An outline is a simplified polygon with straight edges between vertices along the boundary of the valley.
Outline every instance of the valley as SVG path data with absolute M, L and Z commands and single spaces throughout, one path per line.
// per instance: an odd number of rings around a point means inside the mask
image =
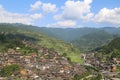
M 106 31 L 100 30 L 93 30 L 96 32 L 92 32 L 81 37 L 76 41 L 70 42 L 63 41 L 62 38 L 60 39 L 53 36 L 48 35 L 41 31 L 39 30 L 43 30 L 41 28 L 29 25 L 17 24 L 0 24 L 0 79 L 3 80 L 57 80 L 101 80 L 103 79 L 108 80 L 112 79 L 115 80 L 120 79 L 120 51 L 120 46 L 119 41 L 120 43 L 119 33 L 114 33 L 112 32 L 111 34 Z M 79 46 L 79 45 L 83 47 L 79 47 Z M 83 44 L 79 43 L 82 42 Z
M 120 80 L 120 0 L 0 0 L 0 80 Z

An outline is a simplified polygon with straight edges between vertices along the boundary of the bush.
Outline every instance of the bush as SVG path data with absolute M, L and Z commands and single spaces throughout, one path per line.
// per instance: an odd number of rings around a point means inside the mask
M 20 69 L 19 65 L 15 64 L 11 64 L 13 65 L 7 65 L 3 68 L 1 69 L 0 74 L 1 76 L 6 77 L 10 76 L 16 72 L 19 72 L 20 70 Z

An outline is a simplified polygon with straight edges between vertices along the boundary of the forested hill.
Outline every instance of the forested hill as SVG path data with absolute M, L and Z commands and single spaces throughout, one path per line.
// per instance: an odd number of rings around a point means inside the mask
M 31 26 L 31 25 L 15 24 L 0 24 L 0 32 L 1 34 L 5 33 L 4 34 L 8 35 L 10 34 L 15 36 L 8 36 L 11 37 L 17 37 L 22 39 L 22 40 L 26 39 L 24 40 L 29 40 L 31 42 L 41 46 L 45 47 L 49 49 L 54 50 L 59 53 L 59 54 L 64 55 L 69 58 L 72 60 L 70 61 L 77 62 L 81 62 L 80 55 L 80 51 L 76 48 L 75 48 L 70 44 L 69 44 L 57 39 L 49 37 L 50 36 L 45 35 L 41 32 L 38 30 L 40 30 L 39 27 Z M 1 43 L 0 47 L 4 46 L 3 45 L 1 42 L 0 45 Z M 14 45 L 14 42 L 13 43 Z
M 96 31 L 100 31 L 98 29 L 94 28 L 49 28 L 43 27 L 39 29 L 41 30 L 40 31 L 48 35 L 62 40 L 66 42 L 69 42 L 74 40 L 82 36 L 90 33 Z
M 84 50 L 85 51 L 89 51 L 101 46 L 108 44 L 110 41 L 116 37 L 116 35 L 110 34 L 107 32 L 103 30 L 99 30 L 101 31 L 95 31 L 97 32 L 90 33 L 81 37 L 77 39 L 72 41 L 72 43 L 80 49 Z
M 38 30 L 49 36 L 62 40 L 66 42 L 72 43 L 72 44 L 80 49 L 80 50 L 85 51 L 89 51 L 96 48 L 104 45 L 109 43 L 110 41 L 116 37 L 120 36 L 120 28 L 112 27 L 95 28 L 86 28 L 88 27 L 80 28 L 52 28 L 40 27 Z
M 97 28 L 90 28 L 86 27 L 82 28 L 51 28 L 41 27 L 37 30 L 39 30 L 45 34 L 50 36 L 53 37 L 63 40 L 67 42 L 70 42 L 79 38 L 86 35 L 96 32 L 97 33 L 98 32 L 99 34 L 100 31 L 104 31 L 108 33 L 109 34 L 120 35 L 120 28 L 113 27 L 109 27 Z
M 115 58 L 118 60 L 120 60 L 120 37 L 113 39 L 109 44 L 105 45 L 102 47 L 95 49 L 96 54 L 95 55 L 95 56 L 104 61 L 110 62 L 111 61 Z
M 38 37 L 34 35 L 37 34 L 38 36 L 38 34 L 43 36 L 43 35 L 47 37 L 47 38 L 51 38 L 51 36 L 53 40 L 54 39 L 53 43 L 55 40 L 56 42 L 61 41 L 59 42 L 65 43 L 63 42 L 69 43 L 83 51 L 89 51 L 101 46 L 108 44 L 111 40 L 115 38 L 120 36 L 120 28 L 112 27 L 96 28 L 86 28 L 88 27 L 80 28 L 54 28 L 38 27 L 30 25 L 16 24 L 0 24 L 0 25 L 4 27 L 2 28 L 1 26 L 0 32 L 1 30 L 3 31 L 7 31 L 13 33 L 17 32 L 22 33 L 28 35 L 27 33 L 31 34 L 30 35 L 28 36 L 33 36 L 37 38 Z M 41 44 L 47 45 L 44 43 L 46 41 L 42 40 L 45 41 L 42 43 Z M 51 45 L 52 44 L 48 43 L 47 46 L 48 48 L 48 44 Z M 33 32 L 34 33 L 36 34 L 32 34 Z M 31 32 L 32 32 L 32 33 L 28 33 Z

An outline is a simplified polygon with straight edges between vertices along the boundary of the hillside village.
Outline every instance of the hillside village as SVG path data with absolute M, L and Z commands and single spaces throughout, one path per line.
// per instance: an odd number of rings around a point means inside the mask
M 103 79 L 107 80 L 106 79 L 110 80 L 108 79 L 113 80 L 119 80 L 120 76 L 120 74 L 118 70 L 120 69 L 120 61 L 115 58 L 114 57 L 111 61 L 110 59 L 109 62 L 105 62 L 100 59 L 98 55 L 98 57 L 95 56 L 95 53 L 90 53 L 86 54 L 83 54 L 82 57 L 84 60 L 84 65 L 91 66 L 97 68 L 99 71 L 100 69 L 101 75 L 102 73 Z
M 120 66 L 120 61 L 115 58 L 108 63 L 101 61 L 101 59 L 100 58 L 95 56 L 95 53 L 81 54 L 79 56 L 80 59 L 83 58 L 83 60 L 84 64 L 74 63 L 72 62 L 70 58 L 69 58 L 64 54 L 62 55 L 54 50 L 55 49 L 49 49 L 47 48 L 32 42 L 24 39 L 22 40 L 18 40 L 18 42 L 16 38 L 15 42 L 19 44 L 19 45 L 14 44 L 14 41 L 12 42 L 13 44 L 9 44 L 11 43 L 8 39 L 8 42 L 5 40 L 4 41 L 4 36 L 3 38 L 3 42 L 5 41 L 10 45 L 8 46 L 13 46 L 13 48 L 9 48 L 9 47 L 3 50 L 3 52 L 0 52 L 0 80 L 16 80 L 14 79 L 23 80 L 82 80 L 85 78 L 91 80 L 94 78 L 93 80 L 97 79 L 102 80 L 98 78 L 96 78 L 100 73 L 102 76 L 103 77 L 99 77 L 103 79 L 107 77 L 110 79 L 116 80 L 117 79 L 119 80 L 120 77 L 118 71 L 117 73 L 117 68 L 119 68 Z M 8 67 L 11 67 L 12 65 L 13 69 Z M 0 33 L 3 34 L 5 33 Z M 95 69 L 98 68 L 100 69 Z M 15 66 L 17 67 L 14 67 Z
M 0 80 L 120 80 L 120 0 L 0 0 Z
M 16 47 L 16 49 L 9 49 L 8 52 L 2 53 L 1 52 L 0 59 L 0 69 L 4 68 L 7 64 L 8 65 L 16 64 L 20 66 L 20 71 L 15 72 L 13 73 L 8 77 L 2 77 L 1 75 L 0 80 L 15 80 L 15 78 L 18 78 L 20 80 L 69 80 L 73 79 L 76 74 L 81 75 L 85 73 L 86 71 L 86 69 L 82 66 L 78 65 L 80 64 L 75 63 L 71 63 L 71 62 L 67 60 L 68 59 L 64 57 L 60 55 L 58 55 L 60 54 L 56 52 L 40 46 L 32 45 L 28 42 L 24 42 L 26 41 L 22 42 L 27 46 L 31 45 L 33 47 L 38 48 L 38 50 L 40 54 L 33 53 L 27 54 L 29 55 L 24 55 L 19 52 L 20 47 Z
M 115 43 L 110 46 L 112 47 L 107 46 L 107 51 L 113 51 L 112 53 L 114 55 L 111 59 L 110 57 L 112 56 L 107 54 L 102 54 L 102 52 L 88 52 L 87 54 L 83 52 L 83 54 L 76 48 L 72 44 L 70 45 L 60 41 L 58 42 L 55 38 L 55 40 L 43 35 L 43 34 L 38 35 L 37 34 L 35 38 L 34 35 L 29 32 L 19 33 L 17 32 L 13 34 L 8 32 L 4 32 L 4 31 L 0 33 L 0 80 L 103 80 L 119 80 L 120 78 L 120 71 L 119 48 L 119 44 L 116 44 L 116 40 L 115 39 Z M 75 64 L 73 60 L 78 60 Z M 120 40 L 118 37 L 117 43 L 119 43 L 119 39 Z M 104 58 L 109 60 L 104 61 Z M 114 53 L 114 48 L 116 52 Z M 106 49 L 104 46 L 103 49 Z M 27 35 L 24 33 L 28 33 Z

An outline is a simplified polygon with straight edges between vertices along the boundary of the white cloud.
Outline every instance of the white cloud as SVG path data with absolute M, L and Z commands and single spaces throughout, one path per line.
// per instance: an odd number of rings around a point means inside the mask
M 42 5 L 42 2 L 40 1 L 39 1 L 35 2 L 35 3 L 30 5 L 30 11 L 34 11 L 39 10 L 41 5 Z
M 88 14 L 82 18 L 84 21 L 91 21 L 94 16 L 94 14 L 92 13 L 90 13 Z
M 71 0 L 67 0 L 69 1 L 66 1 L 64 6 L 62 7 L 63 11 L 62 13 L 55 16 L 54 18 L 56 19 L 62 17 L 64 19 L 78 20 L 79 19 L 86 19 L 87 17 L 87 19 L 91 17 L 89 16 L 93 13 L 90 12 L 90 7 L 91 9 L 90 3 L 92 3 L 92 0 L 77 1 Z
M 58 20 L 62 19 L 62 15 L 58 14 L 56 15 L 55 15 L 52 17 L 56 20 Z
M 18 23 L 29 24 L 33 24 L 35 20 L 43 18 L 42 17 L 42 15 L 40 14 L 31 14 L 33 15 L 27 14 L 13 13 L 6 10 L 1 6 L 0 7 L 0 23 Z
M 42 14 L 40 12 L 39 14 L 37 13 L 29 16 L 31 16 L 31 18 L 38 20 L 36 19 L 41 19 L 42 18 Z
M 51 12 L 52 13 L 57 12 L 58 9 L 57 8 L 55 4 L 48 3 L 44 3 L 40 1 L 39 1 L 35 2 L 35 3 L 30 5 L 30 11 L 36 11 L 40 9 L 41 7 L 43 11 L 48 13 Z
M 70 27 L 68 28 L 76 26 L 76 22 L 71 20 L 65 20 L 63 21 L 59 21 L 53 24 L 48 24 L 47 27 L 59 27 L 63 28 Z
M 85 3 L 88 4 L 92 3 L 92 0 L 84 0 Z
M 54 19 L 59 21 L 60 20 L 73 20 L 77 22 L 80 21 L 88 22 L 89 21 L 99 23 L 103 24 L 102 23 L 109 25 L 107 24 L 116 25 L 120 25 L 120 7 L 112 9 L 104 8 L 99 11 L 98 14 L 92 13 L 91 11 L 91 7 L 90 3 L 91 4 L 93 0 L 86 0 L 82 1 L 78 0 L 68 0 L 66 1 L 64 6 L 62 6 L 62 10 L 64 10 L 59 14 L 54 15 Z
M 98 14 L 96 14 L 94 20 L 93 21 L 100 23 L 107 23 L 111 24 L 120 25 L 120 8 L 117 8 L 111 9 L 104 8 L 100 10 Z
M 43 3 L 43 6 L 42 7 L 43 11 L 48 13 L 51 12 L 53 13 L 57 11 L 57 8 L 55 4 L 47 3 Z

